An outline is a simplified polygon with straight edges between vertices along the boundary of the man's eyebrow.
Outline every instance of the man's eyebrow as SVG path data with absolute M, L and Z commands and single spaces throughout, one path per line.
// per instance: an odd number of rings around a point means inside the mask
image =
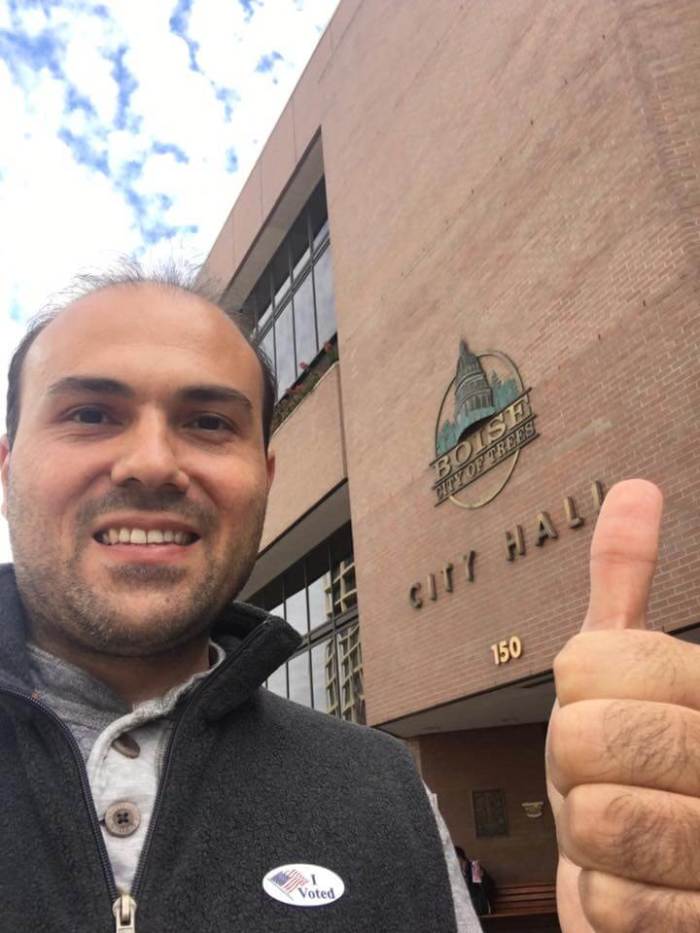
M 49 394 L 53 395 L 74 392 L 115 395 L 125 398 L 134 398 L 136 394 L 135 390 L 127 384 L 111 378 L 86 376 L 68 376 L 57 381 L 49 387 Z M 239 390 L 229 386 L 217 384 L 197 384 L 179 388 L 174 395 L 179 401 L 204 403 L 233 402 L 238 404 L 248 411 L 252 411 L 253 406 L 248 396 Z
M 133 398 L 135 394 L 134 390 L 126 384 L 110 378 L 86 376 L 69 376 L 58 380 L 49 387 L 48 391 L 50 395 L 56 395 L 73 392 L 85 392 L 99 394 L 115 395 L 127 398 Z
M 202 384 L 183 387 L 176 392 L 176 396 L 183 401 L 204 403 L 211 402 L 233 402 L 239 404 L 248 411 L 252 411 L 253 406 L 248 396 L 239 390 L 229 386 L 214 384 Z

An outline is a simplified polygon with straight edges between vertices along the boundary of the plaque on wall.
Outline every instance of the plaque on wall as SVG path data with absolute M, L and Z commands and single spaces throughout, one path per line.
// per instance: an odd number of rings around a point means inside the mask
M 505 796 L 502 790 L 498 789 L 482 790 L 472 792 L 476 837 L 488 837 L 508 835 L 508 829 L 505 800 Z

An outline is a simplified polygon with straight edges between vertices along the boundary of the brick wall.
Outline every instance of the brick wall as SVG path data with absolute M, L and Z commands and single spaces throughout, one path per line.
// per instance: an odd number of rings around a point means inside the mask
M 322 127 L 335 273 L 343 404 L 369 715 L 375 724 L 547 668 L 555 652 L 578 627 L 587 603 L 587 553 L 594 516 L 589 485 L 641 474 L 662 484 L 667 500 L 662 557 L 653 597 L 652 622 L 672 629 L 700 621 L 700 522 L 698 515 L 700 481 L 694 437 L 699 384 L 697 168 L 700 149 L 700 6 L 691 2 L 580 0 L 563 5 L 553 0 L 506 4 L 375 0 L 361 4 L 323 73 L 327 107 Z M 502 350 L 514 360 L 531 392 L 540 437 L 523 451 L 511 481 L 492 503 L 474 512 L 432 503 L 430 462 L 436 414 L 454 369 L 461 337 L 476 351 Z M 407 600 L 410 585 L 471 549 L 477 550 L 476 579 L 414 611 Z M 495 667 L 489 645 L 514 633 L 524 641 L 523 658 Z M 525 529 L 529 553 L 511 564 L 505 560 L 504 533 L 518 523 Z M 533 547 L 536 514 L 548 510 L 561 535 L 541 548 Z M 566 529 L 563 496 L 573 495 L 587 521 L 580 529 Z
M 700 398 L 698 309 L 700 108 L 700 4 L 695 0 L 517 0 L 410 0 L 342 0 L 210 258 L 224 279 L 264 225 L 263 175 L 282 189 L 305 144 L 320 127 L 329 205 L 339 336 L 342 418 L 351 500 L 369 718 L 379 723 L 549 668 L 553 655 L 581 622 L 587 599 L 587 552 L 595 516 L 589 485 L 641 474 L 661 484 L 667 498 L 663 546 L 651 607 L 651 623 L 672 630 L 700 622 L 700 488 L 695 421 Z M 431 464 L 436 414 L 454 369 L 461 337 L 477 352 L 500 349 L 515 361 L 530 392 L 540 437 L 524 450 L 510 482 L 493 502 L 476 511 L 433 505 Z M 338 473 L 340 461 L 316 444 L 321 416 L 308 398 L 280 433 L 281 464 L 268 517 L 267 538 L 283 531 L 298 499 L 312 505 L 316 459 Z M 418 612 L 409 605 L 409 587 L 472 549 L 477 552 L 475 581 L 468 584 L 456 570 L 454 593 L 441 592 Z M 489 645 L 515 633 L 523 640 L 523 658 L 497 668 Z M 526 533 L 527 555 L 512 562 L 505 560 L 505 531 L 520 524 Z M 537 512 L 548 510 L 560 536 L 533 547 Z M 586 523 L 568 530 L 562 499 L 573 495 Z M 296 460 L 283 431 L 303 440 L 304 461 Z M 255 189 L 256 212 L 250 213 L 246 192 Z

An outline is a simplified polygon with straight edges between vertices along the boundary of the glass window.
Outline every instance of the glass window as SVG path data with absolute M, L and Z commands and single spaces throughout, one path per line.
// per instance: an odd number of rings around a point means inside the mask
M 293 279 L 295 283 L 297 279 L 308 262 L 310 257 L 308 222 L 308 215 L 307 211 L 302 211 L 293 226 L 289 235 L 289 239 L 291 254 L 291 262 L 293 273 Z
M 315 235 L 313 244 L 315 252 L 319 251 L 322 245 L 328 237 L 328 231 L 329 227 L 327 219 L 320 229 Z
M 272 288 L 275 298 L 275 306 L 279 307 L 288 291 L 291 285 L 289 261 L 289 248 L 286 239 L 280 247 L 274 257 L 271 263 L 270 268 L 272 279 Z
M 305 368 L 301 364 L 311 365 L 318 356 L 320 347 L 336 334 L 332 268 L 329 247 L 329 231 L 324 179 L 317 186 L 244 304 L 244 309 L 255 328 L 255 339 L 265 344 L 268 353 L 273 349 L 268 329 L 274 321 L 275 357 L 270 353 L 278 385 L 278 398 L 303 375 Z
M 311 688 L 309 666 L 309 655 L 308 651 L 304 651 L 288 661 L 289 687 L 289 699 L 307 706 L 311 706 Z
M 306 555 L 306 568 L 310 630 L 313 631 L 331 620 L 332 616 L 327 607 L 327 594 L 330 584 L 329 561 L 329 551 L 327 541 Z
M 267 687 L 272 692 L 284 697 L 287 697 L 286 678 L 286 665 L 282 665 L 282 667 L 277 669 L 268 679 Z
M 329 245 L 314 264 L 314 273 L 318 335 L 319 342 L 321 346 L 336 333 L 335 305 L 330 245 Z
M 341 709 L 340 713 L 343 718 L 354 722 L 365 723 L 365 711 L 362 660 L 359 627 L 358 622 L 346 627 L 338 636 L 338 662 Z
M 301 648 L 282 670 L 269 677 L 269 688 L 284 696 L 287 689 L 289 698 L 336 716 L 359 722 L 364 722 L 364 698 L 362 678 L 362 659 L 355 587 L 351 529 L 348 523 L 290 567 L 285 574 L 279 576 L 250 598 L 250 602 L 286 619 L 303 637 Z
M 242 305 L 242 310 L 245 317 L 251 330 L 255 329 L 257 317 L 257 311 L 253 296 L 251 294 Z
M 309 216 L 311 229 L 311 235 L 315 250 L 327 235 L 328 229 L 328 216 L 326 199 L 325 184 L 323 179 L 314 191 L 308 203 Z
M 262 311 L 258 319 L 258 327 L 261 331 L 265 326 L 270 321 L 273 309 L 272 302 L 268 300 L 267 304 Z
M 331 617 L 328 611 L 327 604 L 327 591 L 329 587 L 330 574 L 327 571 L 318 578 L 310 582 L 308 586 L 310 629 L 313 630 L 326 623 Z
M 328 713 L 337 713 L 339 709 L 338 694 L 337 660 L 335 653 L 335 639 L 330 638 L 313 646 L 311 652 L 313 679 L 313 705 L 315 709 Z
M 265 354 L 271 365 L 274 371 L 274 362 L 275 358 L 274 347 L 273 329 L 271 327 L 270 329 L 260 342 L 260 346 Z
M 294 307 L 297 363 L 297 375 L 304 371 L 315 357 L 317 352 L 316 331 L 314 317 L 313 290 L 312 275 L 308 274 L 294 295 Z M 302 363 L 306 364 L 303 368 Z
M 271 327 L 260 342 L 260 347 L 267 358 L 273 370 L 275 369 L 275 342 L 272 333 L 272 329 Z
M 277 319 L 275 325 L 276 370 L 278 383 L 278 397 L 282 396 L 286 390 L 292 385 L 296 377 L 296 370 L 294 348 L 294 341 L 292 317 L 292 305 L 288 304 Z
M 283 602 L 284 598 L 282 582 L 282 578 L 277 578 L 269 583 L 265 588 L 263 592 L 263 600 L 262 607 L 266 609 L 272 614 L 279 617 L 284 618 L 284 606 Z
M 289 571 L 284 580 L 285 600 L 285 616 L 287 623 L 303 636 L 308 634 L 308 626 L 306 594 L 303 565 L 301 561 Z
M 332 537 L 330 541 L 332 560 L 331 582 L 332 608 L 335 617 L 341 616 L 355 608 L 357 603 L 357 595 L 353 547 L 350 526 L 348 525 L 338 530 Z
M 270 280 L 268 275 L 264 275 L 258 282 L 246 302 L 244 306 L 254 313 L 254 317 L 251 318 L 253 324 L 261 328 L 263 327 L 271 305 L 271 297 Z

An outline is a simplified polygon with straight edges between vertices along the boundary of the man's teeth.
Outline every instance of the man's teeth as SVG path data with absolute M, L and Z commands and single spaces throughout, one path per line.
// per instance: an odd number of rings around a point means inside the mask
M 101 543 L 110 545 L 117 544 L 148 545 L 155 544 L 167 544 L 172 543 L 180 545 L 186 545 L 191 543 L 197 538 L 194 534 L 182 531 L 174 531 L 170 529 L 157 529 L 123 528 L 111 528 L 102 532 L 98 536 Z

